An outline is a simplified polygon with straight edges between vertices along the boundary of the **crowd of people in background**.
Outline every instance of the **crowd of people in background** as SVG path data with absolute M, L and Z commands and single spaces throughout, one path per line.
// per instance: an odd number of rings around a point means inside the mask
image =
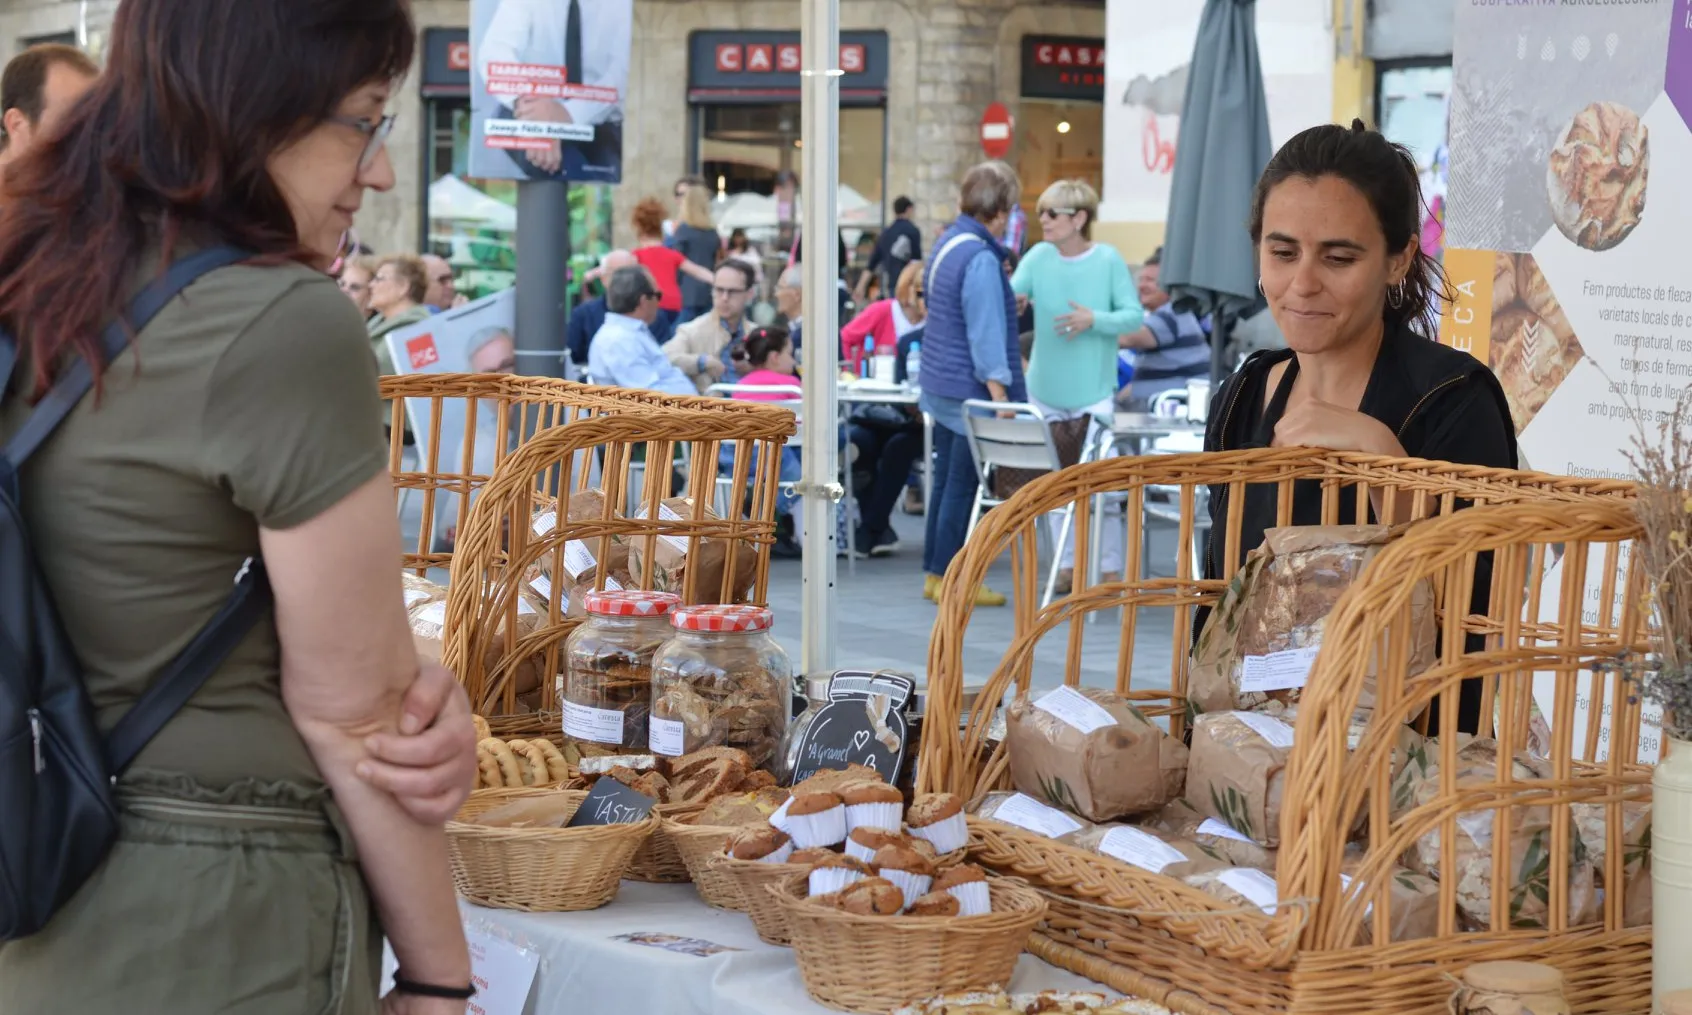
M 925 514 L 924 595 L 932 599 L 970 524 L 979 477 L 968 447 L 964 403 L 975 399 L 1005 402 L 1046 421 L 1065 465 L 1096 445 L 1118 410 L 1147 412 L 1162 395 L 1210 372 L 1210 322 L 1176 306 L 1159 284 L 1161 249 L 1132 270 L 1115 248 L 1093 241 L 1099 194 L 1084 180 L 1058 180 L 1033 201 L 1038 241 L 1030 242 L 1021 181 L 1007 164 L 989 161 L 963 178 L 956 213 L 927 250 L 912 199 L 896 196 L 887 228 L 860 236 L 855 265 L 840 237 L 838 362 L 843 375 L 868 377 L 892 362 L 894 382 L 918 381 L 921 405 L 856 405 L 838 435 L 859 508 L 851 544 L 861 554 L 887 557 L 901 548 L 891 517 L 902 502 L 911 514 Z M 566 347 L 571 361 L 594 383 L 681 394 L 793 401 L 804 370 L 806 331 L 801 237 L 796 225 L 764 247 L 741 228 L 720 230 L 712 217 L 712 193 L 701 177 L 678 177 L 669 202 L 649 196 L 629 210 L 631 247 L 609 252 L 591 272 L 567 323 Z M 379 370 L 393 372 L 387 335 L 462 302 L 452 266 L 440 256 L 355 252 L 340 263 L 337 283 L 363 314 Z M 776 556 L 799 556 L 802 531 L 790 490 L 800 467 L 796 449 L 781 463 L 784 492 Z M 478 344 L 473 368 L 511 371 L 516 354 L 508 334 Z M 1106 524 L 1099 552 L 1106 581 L 1123 570 L 1122 527 Z M 1061 538 L 1054 519 L 1053 540 L 1061 547 L 1057 591 L 1073 586 L 1073 538 Z M 933 458 L 922 462 L 925 414 L 933 435 Z M 982 587 L 976 602 L 999 606 L 1004 596 Z M 785 181 L 787 200 L 799 202 L 796 177 Z M 917 350 L 926 366 L 921 378 L 910 376 Z

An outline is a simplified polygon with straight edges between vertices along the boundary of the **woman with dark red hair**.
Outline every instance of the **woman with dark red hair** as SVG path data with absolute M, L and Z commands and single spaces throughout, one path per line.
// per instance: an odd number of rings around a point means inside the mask
M 114 782 L 120 830 L 103 863 L 38 933 L 0 945 L 0 1012 L 166 1012 L 462 1014 L 471 974 L 447 864 L 443 822 L 463 799 L 475 764 L 468 709 L 443 670 L 421 668 L 408 632 L 397 575 L 401 555 L 373 361 L 357 311 L 326 274 L 367 192 L 393 186 L 385 103 L 412 63 L 415 31 L 404 0 L 127 0 L 116 11 L 107 71 L 36 150 L 9 170 L 0 222 L 0 323 L 18 340 L 20 363 L 0 402 L 0 437 L 13 435 L 60 372 L 85 360 L 98 383 L 16 475 L 21 515 L 102 731 L 114 724 L 223 605 L 242 563 L 263 560 L 275 604 Z M 191 253 L 238 247 L 233 263 L 203 274 L 140 328 L 121 355 L 108 363 L 98 338 L 141 289 Z M 382 935 L 400 960 L 396 991 L 377 1001 Z

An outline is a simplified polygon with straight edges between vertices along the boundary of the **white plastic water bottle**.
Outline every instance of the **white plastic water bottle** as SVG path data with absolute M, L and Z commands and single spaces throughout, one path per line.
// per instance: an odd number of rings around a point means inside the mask
M 913 388 L 920 387 L 919 375 L 921 363 L 920 348 L 920 341 L 913 341 L 908 352 L 906 360 L 906 384 Z

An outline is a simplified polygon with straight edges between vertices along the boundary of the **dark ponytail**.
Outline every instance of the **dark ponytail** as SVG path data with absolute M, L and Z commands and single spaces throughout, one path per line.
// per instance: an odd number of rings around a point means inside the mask
M 1349 129 L 1338 125 L 1323 125 L 1305 130 L 1287 141 L 1268 163 L 1255 189 L 1249 230 L 1255 245 L 1262 240 L 1264 206 L 1269 192 L 1293 176 L 1313 180 L 1326 176 L 1341 178 L 1362 193 L 1373 208 L 1390 253 L 1396 254 L 1413 245 L 1415 250 L 1399 296 L 1398 287 L 1389 288 L 1382 315 L 1388 327 L 1416 326 L 1451 295 L 1440 265 L 1420 249 L 1420 234 L 1424 205 L 1416 163 L 1406 147 L 1391 142 L 1357 118 Z
M 785 349 L 791 340 L 787 328 L 776 326 L 768 326 L 755 329 L 745 338 L 744 347 L 747 360 L 755 368 L 762 368 L 769 358 Z

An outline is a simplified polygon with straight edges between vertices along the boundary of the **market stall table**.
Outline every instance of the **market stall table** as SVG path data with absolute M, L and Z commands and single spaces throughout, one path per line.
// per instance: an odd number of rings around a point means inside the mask
M 806 995 L 792 950 L 760 943 L 748 916 L 706 907 L 691 885 L 659 885 L 625 881 L 613 903 L 595 911 L 567 913 L 528 913 L 480 908 L 460 901 L 466 925 L 538 953 L 539 965 L 523 1015 L 589 1015 L 593 1013 L 662 1013 L 666 1015 L 821 1015 L 829 1011 Z M 1020 992 L 1056 989 L 1116 992 L 1023 954 L 1011 988 Z M 627 937 L 661 934 L 704 942 L 730 950 L 701 955 L 630 941 Z

